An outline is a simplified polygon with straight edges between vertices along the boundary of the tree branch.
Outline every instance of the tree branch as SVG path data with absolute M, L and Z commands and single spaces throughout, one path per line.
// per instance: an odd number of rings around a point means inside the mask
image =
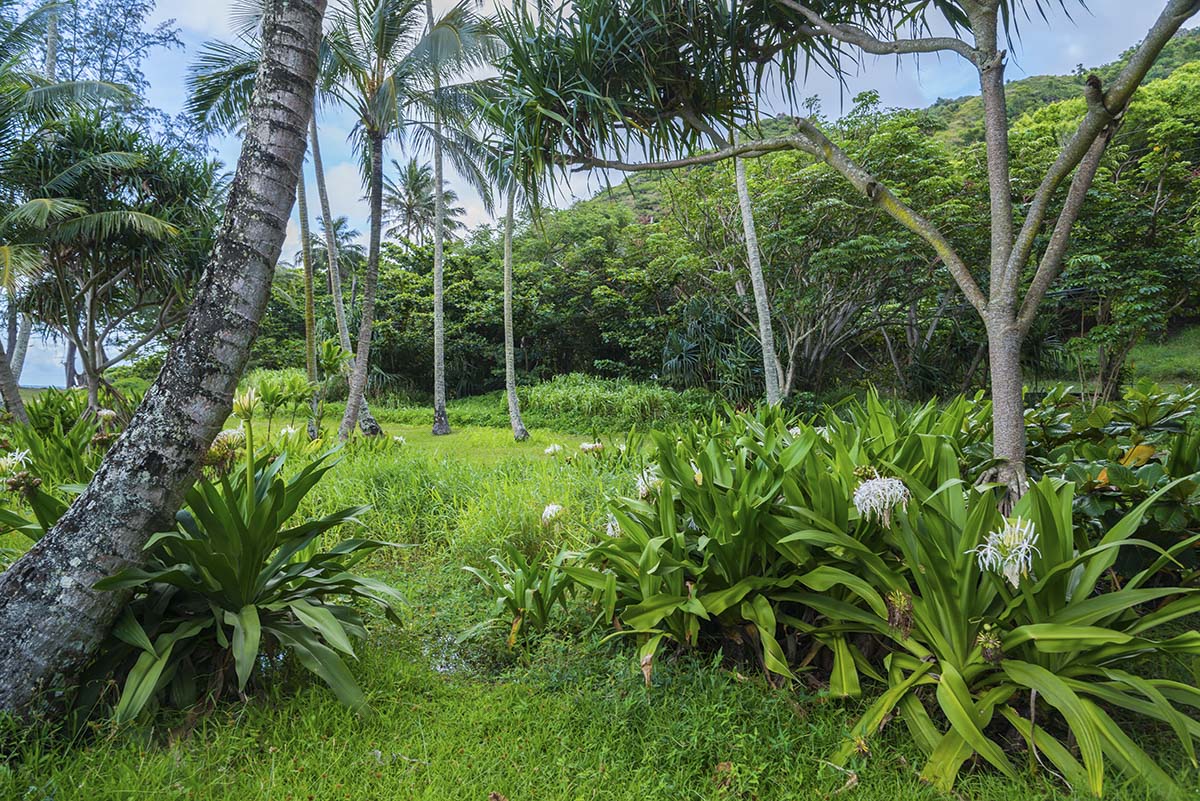
M 1004 277 L 1005 289 L 1011 295 L 1015 290 L 1024 266 L 1028 261 L 1037 235 L 1046 217 L 1051 199 L 1062 182 L 1087 155 L 1105 127 L 1120 119 L 1132 97 L 1166 44 L 1186 21 L 1200 11 L 1199 0 L 1169 0 L 1163 11 L 1107 92 L 1103 91 L 1099 79 L 1090 76 L 1085 89 L 1088 112 L 1047 173 L 1035 194 L 1010 256 Z
M 877 38 L 862 28 L 854 25 L 831 23 L 819 14 L 796 0 L 774 0 L 779 4 L 796 12 L 810 22 L 812 34 L 824 34 L 845 43 L 853 45 L 869 53 L 878 55 L 927 53 L 951 51 L 957 53 L 972 63 L 977 63 L 977 51 L 966 42 L 955 37 L 939 37 L 885 40 Z
M 1065 201 L 1048 244 L 1030 286 L 1025 295 L 1018 317 L 1018 326 L 1022 336 L 1028 332 L 1039 304 L 1061 271 L 1064 256 L 1070 241 L 1071 230 L 1081 211 L 1088 191 L 1092 185 L 1104 153 L 1116 129 L 1115 123 L 1095 140 L 1074 175 Z

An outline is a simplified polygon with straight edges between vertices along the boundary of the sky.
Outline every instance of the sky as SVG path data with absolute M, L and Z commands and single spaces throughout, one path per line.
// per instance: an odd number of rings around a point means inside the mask
M 1109 62 L 1143 36 L 1163 7 L 1161 0 L 1087 0 L 1087 8 L 1071 6 L 1071 17 L 1057 7 L 1048 10 L 1049 24 L 1037 16 L 1021 22 L 1021 38 L 1012 44 L 1006 76 L 1010 81 L 1037 74 L 1062 74 L 1072 72 L 1078 64 L 1093 66 Z M 978 93 L 975 70 L 955 55 L 920 57 L 867 57 L 843 87 L 824 73 L 810 76 L 796 97 L 819 96 L 825 115 L 837 117 L 856 93 L 870 88 L 879 92 L 884 106 L 918 108 L 940 99 Z M 149 81 L 148 102 L 172 115 L 182 110 L 187 69 L 205 40 L 232 38 L 228 19 L 233 0 L 158 0 L 151 23 L 174 19 L 185 48 L 154 52 L 142 67 Z M 322 153 L 333 215 L 349 217 L 353 228 L 365 233 L 367 213 L 358 168 L 347 137 L 354 121 L 334 108 L 319 111 Z M 64 349 L 51 343 L 34 342 L 20 383 L 30 386 L 62 386 Z M 478 195 L 447 167 L 447 183 L 458 193 L 468 227 L 492 221 Z M 588 197 L 608 185 L 601 174 L 576 173 L 557 205 L 566 205 L 575 199 Z M 214 141 L 218 157 L 232 169 L 237 159 L 241 142 L 229 136 Z M 294 210 L 282 256 L 290 261 L 299 248 L 299 220 Z M 385 155 L 404 161 L 409 156 L 394 148 Z M 435 10 L 450 7 L 448 0 L 434 0 Z M 312 164 L 306 164 L 307 181 L 313 186 Z

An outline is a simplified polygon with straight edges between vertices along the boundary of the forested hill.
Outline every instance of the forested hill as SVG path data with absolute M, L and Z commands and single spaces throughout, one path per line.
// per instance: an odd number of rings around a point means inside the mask
M 1133 51 L 1132 47 L 1115 61 L 1089 69 L 1081 65 L 1071 75 L 1041 75 L 1008 81 L 1006 89 L 1009 117 L 1014 120 L 1035 109 L 1051 103 L 1082 96 L 1082 84 L 1088 75 L 1095 73 L 1106 84 L 1113 80 Z M 936 136 L 949 144 L 960 146 L 982 141 L 982 113 L 979 95 L 951 99 L 940 99 L 925 110 L 929 117 L 928 124 Z M 640 215 L 655 219 L 661 212 L 665 191 L 661 183 L 662 173 L 642 173 L 631 175 L 628 180 L 600 192 L 598 198 L 613 199 L 629 204 Z M 1146 82 L 1165 78 L 1182 65 L 1200 60 L 1200 27 L 1182 31 L 1167 45 L 1147 76 Z M 763 121 L 761 128 L 764 136 L 778 136 L 788 133 L 790 126 L 785 116 Z
M 1113 80 L 1133 52 L 1132 47 L 1115 61 L 1099 67 L 1088 69 L 1081 64 L 1072 75 L 1038 75 L 1008 82 L 1006 88 L 1009 117 L 1015 119 L 1039 107 L 1055 102 L 1081 96 L 1083 83 L 1089 74 L 1095 73 L 1105 85 Z M 981 101 L 978 94 L 954 99 L 940 99 L 927 110 L 943 131 L 945 140 L 953 144 L 970 144 L 982 140 Z M 1182 31 L 1169 42 L 1148 75 L 1145 82 L 1164 78 L 1183 64 L 1200 59 L 1200 27 Z

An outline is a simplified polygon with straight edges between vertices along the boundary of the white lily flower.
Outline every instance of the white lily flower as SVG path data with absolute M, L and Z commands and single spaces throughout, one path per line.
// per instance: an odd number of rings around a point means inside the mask
M 989 533 L 983 543 L 968 553 L 976 554 L 980 570 L 1000 573 L 1015 588 L 1019 585 L 1020 579 L 1032 575 L 1032 556 L 1040 553 L 1036 547 L 1038 534 L 1032 521 L 1017 517 L 1006 521 L 1003 529 Z
M 544 455 L 555 455 L 559 453 L 563 450 L 563 445 L 555 443 L 548 446 L 544 449 Z
M 658 490 L 662 484 L 662 478 L 659 476 L 656 465 L 651 465 L 642 471 L 637 478 L 637 491 L 640 498 L 645 499 Z
M 541 521 L 543 525 L 548 525 L 563 512 L 563 508 L 560 504 L 551 503 L 546 506 L 542 512 Z
M 860 515 L 867 520 L 878 519 L 886 527 L 890 527 L 892 512 L 898 506 L 906 509 L 910 494 L 903 482 L 895 478 L 877 476 L 860 483 L 853 495 L 853 502 Z

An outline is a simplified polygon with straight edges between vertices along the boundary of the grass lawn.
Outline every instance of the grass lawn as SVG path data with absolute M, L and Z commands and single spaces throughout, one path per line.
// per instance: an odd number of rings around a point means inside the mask
M 1130 374 L 1136 377 L 1148 377 L 1163 385 L 1200 384 L 1200 326 L 1192 326 L 1161 342 L 1145 342 L 1135 347 L 1130 357 Z
M 397 584 L 410 601 L 403 629 L 377 619 L 354 667 L 373 712 L 363 718 L 344 709 L 326 688 L 297 673 L 243 704 L 225 704 L 184 736 L 178 736 L 179 713 L 163 713 L 151 724 L 114 731 L 103 726 L 72 744 L 38 732 L 19 733 L 7 766 L 0 762 L 0 799 L 55 801 L 123 799 L 438 800 L 579 801 L 594 799 L 857 799 L 887 801 L 943 798 L 918 780 L 919 753 L 898 722 L 850 774 L 825 762 L 866 702 L 825 699 L 819 686 L 774 690 L 751 668 L 737 668 L 713 654 L 663 659 L 656 667 L 651 688 L 645 688 L 630 645 L 592 628 L 581 606 L 553 632 L 513 653 L 504 648 L 501 630 L 461 643 L 457 635 L 488 616 L 490 604 L 462 564 L 479 564 L 496 544 L 508 539 L 528 550 L 587 542 L 604 528 L 603 494 L 632 491 L 631 467 L 616 468 L 613 460 L 576 456 L 580 437 L 536 432 L 529 443 L 514 443 L 507 430 L 462 427 L 449 437 L 432 438 L 426 426 L 387 426 L 407 440 L 352 452 L 306 502 L 308 514 L 360 503 L 375 505 L 363 521 L 372 536 L 416 545 L 377 557 L 370 571 Z M 1069 798 L 1046 774 L 1014 783 L 981 766 L 959 781 L 955 798 L 1003 801 Z M 1114 772 L 1105 797 L 1117 799 L 1152 798 L 1150 787 L 1123 783 Z M 1134 733 L 1169 768 L 1184 765 L 1184 756 L 1154 747 L 1160 732 Z M 553 501 L 566 509 L 551 527 L 540 524 L 541 509 Z M 1200 789 L 1196 775 L 1179 769 L 1181 783 Z M 554 441 L 565 446 L 556 458 L 542 453 Z

